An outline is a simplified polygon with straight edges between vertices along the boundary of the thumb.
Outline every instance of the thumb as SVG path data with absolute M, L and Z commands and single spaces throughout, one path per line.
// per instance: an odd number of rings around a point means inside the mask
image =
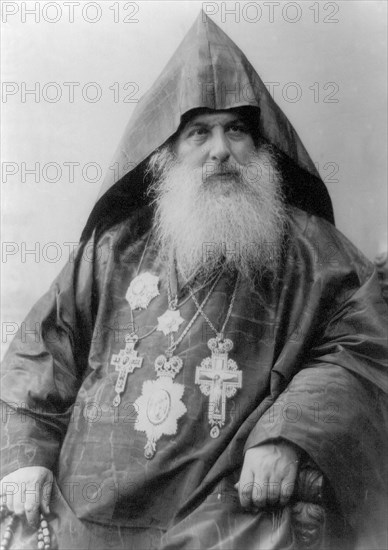
M 252 504 L 252 494 L 254 487 L 254 477 L 252 472 L 247 468 L 243 467 L 240 478 L 237 488 L 239 495 L 240 503 L 243 508 L 247 509 L 251 508 Z
M 46 480 L 42 487 L 41 507 L 42 511 L 45 515 L 50 513 L 50 509 L 49 505 L 51 498 L 52 491 L 53 481 L 52 479 L 47 479 L 49 480 Z

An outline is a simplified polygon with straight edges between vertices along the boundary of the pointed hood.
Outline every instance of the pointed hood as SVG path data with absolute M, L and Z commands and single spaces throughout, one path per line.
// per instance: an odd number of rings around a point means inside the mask
M 103 182 L 99 198 L 84 230 L 83 237 L 88 236 L 98 221 L 110 219 L 112 223 L 120 218 L 120 213 L 115 214 L 111 209 L 123 210 L 124 202 L 126 215 L 133 208 L 145 202 L 144 161 L 177 131 L 183 115 L 192 109 L 201 108 L 220 110 L 249 106 L 253 108 L 258 133 L 279 151 L 283 160 L 282 164 L 292 178 L 296 177 L 298 181 L 286 188 L 286 197 L 291 203 L 317 214 L 333 222 L 332 205 L 326 189 L 312 161 L 293 127 L 272 98 L 265 85 L 240 49 L 202 10 L 197 19 L 170 60 L 149 91 L 141 98 L 128 124 L 112 162 L 124 175 L 120 180 L 114 181 L 110 172 Z

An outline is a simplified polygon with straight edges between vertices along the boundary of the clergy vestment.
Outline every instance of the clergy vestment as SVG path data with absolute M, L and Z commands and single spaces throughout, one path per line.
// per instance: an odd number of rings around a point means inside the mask
M 54 471 L 57 483 L 53 498 L 53 522 L 60 548 L 120 548 L 207 549 L 292 548 L 287 506 L 276 529 L 269 512 L 249 513 L 242 511 L 234 485 L 238 481 L 245 450 L 279 437 L 297 446 L 316 463 L 330 483 L 348 540 L 373 534 L 378 545 L 383 542 L 386 487 L 385 467 L 387 371 L 385 321 L 387 313 L 372 264 L 334 227 L 331 204 L 326 190 L 295 131 L 273 101 L 242 53 L 210 20 L 201 16 L 155 85 L 140 104 L 117 152 L 118 163 L 130 162 L 134 168 L 111 186 L 106 184 L 86 226 L 77 252 L 27 318 L 26 326 L 39 332 L 16 337 L 5 359 L 1 396 L 7 408 L 2 476 L 24 466 L 44 466 Z M 284 191 L 288 204 L 288 225 L 281 268 L 275 280 L 263 278 L 253 287 L 229 273 L 209 282 L 196 281 L 192 290 L 200 304 L 207 297 L 204 311 L 218 331 L 236 294 L 224 335 L 234 343 L 226 358 L 235 364 L 225 375 L 225 359 L 217 372 L 216 363 L 202 363 L 211 356 L 209 340 L 217 335 L 199 314 L 173 354 L 183 362 L 174 375 L 154 366 L 169 344 L 163 330 L 154 330 L 168 306 L 168 266 L 159 259 L 152 229 L 152 209 L 145 195 L 147 180 L 144 168 L 147 157 L 177 131 L 182 115 L 195 108 L 228 109 L 243 106 L 251 107 L 257 115 L 258 132 L 278 150 L 287 174 L 299 175 L 284 181 Z M 181 335 L 198 310 L 185 285 L 178 295 L 183 322 L 176 336 Z M 234 83 L 245 86 L 247 100 L 224 91 Z M 143 298 L 144 280 L 148 296 L 142 307 L 130 307 L 134 295 Z M 139 339 L 135 344 L 129 338 L 134 331 Z

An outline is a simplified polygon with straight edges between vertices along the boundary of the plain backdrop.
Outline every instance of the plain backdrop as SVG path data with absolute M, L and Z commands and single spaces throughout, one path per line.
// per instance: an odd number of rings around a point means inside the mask
M 371 259 L 387 248 L 386 139 L 386 1 L 219 2 L 173 1 L 115 2 L 106 0 L 98 2 L 2 2 L 2 186 L 2 342 L 4 351 L 15 331 L 33 304 L 45 291 L 68 259 L 70 251 L 76 243 L 96 198 L 104 175 L 110 169 L 110 161 L 138 99 L 150 87 L 193 23 L 202 7 L 245 53 L 298 132 L 327 185 L 333 201 L 337 227 Z M 36 167 L 37 176 L 25 171 Z M 38 90 L 36 95 L 25 93 L 32 89 Z

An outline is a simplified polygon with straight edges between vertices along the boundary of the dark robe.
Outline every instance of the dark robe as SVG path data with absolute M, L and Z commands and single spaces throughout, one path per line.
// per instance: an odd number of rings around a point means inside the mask
M 226 419 L 218 438 L 211 438 L 208 411 L 209 399 L 195 382 L 196 368 L 210 353 L 206 342 L 215 335 L 200 316 L 175 352 L 185 364 L 173 382 L 184 385 L 183 402 L 188 411 L 177 421 L 177 433 L 160 437 L 154 459 L 145 459 L 146 434 L 135 429 L 139 411 L 136 405 L 145 381 L 156 379 L 154 360 L 168 347 L 167 337 L 160 330 L 139 341 L 136 349 L 144 364 L 129 375 L 119 408 L 112 407 L 118 373 L 111 358 L 125 347 L 125 335 L 133 330 L 126 292 L 135 274 L 149 272 L 159 277 L 159 292 L 146 309 L 134 311 L 135 329 L 140 338 L 157 324 L 157 318 L 167 309 L 166 266 L 158 261 L 151 236 L 148 244 L 150 212 L 146 207 L 135 216 L 105 232 L 96 243 L 92 238 L 77 253 L 27 318 L 24 332 L 16 337 L 4 361 L 3 398 L 10 408 L 4 431 L 6 446 L 2 453 L 4 475 L 23 466 L 39 465 L 54 470 L 61 494 L 77 518 L 92 531 L 101 528 L 100 541 L 122 529 L 128 535 L 141 531 L 143 543 L 153 537 L 162 548 L 260 548 L 258 541 L 273 540 L 271 516 L 242 512 L 234 485 L 238 481 L 245 449 L 280 437 L 298 446 L 311 457 L 329 480 L 350 535 L 362 525 L 362 533 L 373 529 L 380 544 L 385 526 L 382 519 L 386 479 L 383 457 L 386 450 L 384 408 L 387 389 L 386 340 L 383 319 L 387 312 L 373 267 L 330 223 L 296 209 L 291 209 L 286 250 L 282 268 L 276 281 L 262 281 L 253 288 L 241 280 L 225 335 L 235 343 L 230 355 L 242 372 L 242 386 L 226 403 Z M 225 320 L 236 278 L 225 275 L 219 280 L 204 310 L 217 330 Z M 185 321 L 177 335 L 181 333 L 197 309 L 190 298 L 179 308 Z M 277 543 L 288 544 L 285 512 Z M 196 294 L 200 302 L 208 292 L 209 285 Z M 180 301 L 187 299 L 187 288 L 180 296 Z

